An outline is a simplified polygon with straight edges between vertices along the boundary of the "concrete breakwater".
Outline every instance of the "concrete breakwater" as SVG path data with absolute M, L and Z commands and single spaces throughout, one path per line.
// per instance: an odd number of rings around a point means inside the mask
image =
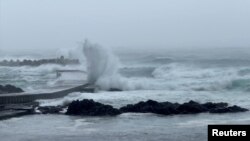
M 38 99 L 51 99 L 63 97 L 69 94 L 69 93 L 76 92 L 95 92 L 96 88 L 96 87 L 86 84 L 84 85 L 83 85 L 67 89 L 54 92 L 40 93 L 19 93 L 5 94 L 1 94 L 0 97 L 0 105 L 9 104 L 23 103 L 27 103 L 32 102 Z
M 1 94 L 0 97 L 0 120 L 2 120 L 14 117 L 18 117 L 20 116 L 34 114 L 35 110 L 35 106 L 36 108 L 38 105 L 38 103 L 34 101 L 40 99 L 51 99 L 63 97 L 73 92 L 95 92 L 97 87 L 86 84 L 85 85 L 81 85 L 79 86 L 67 89 L 54 92 L 42 93 L 36 93 L 38 94 L 32 93 L 21 93 Z
M 80 64 L 79 60 L 77 59 L 72 59 L 64 58 L 64 56 L 62 56 L 59 58 L 44 59 L 34 60 L 29 59 L 19 60 L 20 59 L 15 60 L 11 59 L 12 60 L 4 60 L 0 61 L 0 66 L 11 66 L 9 67 L 18 66 L 38 66 L 46 64 L 50 64 L 67 65 L 73 65 Z

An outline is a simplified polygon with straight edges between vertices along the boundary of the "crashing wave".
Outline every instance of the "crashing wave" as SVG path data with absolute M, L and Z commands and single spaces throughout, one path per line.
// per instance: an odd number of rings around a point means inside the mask
M 108 49 L 97 44 L 93 44 L 86 40 L 83 45 L 83 51 L 86 58 L 87 68 L 87 80 L 89 84 L 98 85 L 101 89 L 105 90 L 109 90 L 111 88 L 125 89 L 124 84 L 126 83 L 125 78 L 121 77 L 121 76 L 118 72 L 119 65 L 119 61 L 117 57 Z

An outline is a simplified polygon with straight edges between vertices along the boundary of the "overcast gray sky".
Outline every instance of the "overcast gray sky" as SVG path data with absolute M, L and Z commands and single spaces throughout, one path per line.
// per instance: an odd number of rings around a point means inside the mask
M 151 48 L 155 49 L 181 47 L 187 48 L 196 47 L 200 48 L 209 47 L 250 47 L 250 0 L 0 0 L 0 51 L 5 52 L 11 52 L 16 51 L 20 52 L 43 51 L 54 51 L 59 48 L 69 48 L 78 46 L 78 42 L 87 38 L 102 45 L 111 47 L 115 49 L 124 48 Z

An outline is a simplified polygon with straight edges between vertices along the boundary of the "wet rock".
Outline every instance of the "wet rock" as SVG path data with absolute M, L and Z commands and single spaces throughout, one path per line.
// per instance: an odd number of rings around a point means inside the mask
M 121 89 L 115 88 L 111 88 L 108 90 L 112 92 L 119 91 L 123 91 Z
M 42 107 L 38 107 L 37 110 L 38 110 L 43 114 L 59 114 L 62 110 L 63 112 L 63 107 L 61 106 L 46 106 Z
M 5 106 L 4 105 L 0 105 L 0 111 L 3 110 L 4 110 Z
M 128 112 L 145 113 L 152 113 L 168 115 L 172 114 L 176 114 L 180 113 L 176 110 L 179 105 L 180 104 L 174 103 L 175 104 L 168 102 L 164 102 L 160 103 L 156 101 L 150 100 L 149 100 L 145 102 L 140 102 L 136 104 L 133 105 L 131 104 L 128 105 L 120 108 L 120 111 L 123 112 Z
M 18 93 L 25 92 L 20 88 L 16 87 L 12 85 L 8 85 L 10 84 L 3 86 L 4 85 L 0 85 L 0 94 L 13 93 Z
M 193 101 L 190 101 L 190 102 L 182 104 L 176 109 L 180 114 L 193 114 L 198 113 L 207 112 L 208 109 L 201 104 L 198 103 Z
M 244 112 L 248 111 L 248 109 L 242 108 L 238 106 L 235 105 L 230 107 L 219 108 L 213 109 L 208 112 L 213 113 L 231 113 L 240 112 Z
M 34 106 L 36 106 L 36 105 L 35 101 L 34 103 L 30 103 L 18 104 L 11 104 L 1 105 L 0 108 L 0 120 L 4 119 L 8 119 L 9 118 L 22 116 L 26 115 L 30 115 L 34 114 Z
M 32 112 L 25 110 L 1 110 L 0 113 L 0 120 L 9 119 L 9 118 L 18 117 L 28 115 L 34 114 Z
M 194 101 L 190 101 L 182 104 L 177 103 L 165 102 L 158 102 L 153 100 L 149 100 L 145 102 L 143 101 L 139 102 L 135 104 L 129 104 L 123 107 L 122 107 L 118 110 L 109 105 L 106 105 L 96 102 L 95 101 L 86 99 L 81 101 L 77 100 L 70 103 L 67 111 L 66 114 L 71 115 L 97 116 L 113 115 L 117 115 L 123 113 L 131 112 L 136 113 L 152 113 L 164 115 L 188 114 L 193 114 L 205 112 L 215 113 L 242 112 L 248 111 L 248 109 L 242 108 L 238 106 L 234 106 L 228 107 L 228 104 L 223 102 L 219 103 L 214 103 L 210 102 L 202 104 L 199 103 Z
M 207 107 L 208 112 L 209 111 L 213 109 L 222 108 L 224 108 L 228 106 L 228 103 L 223 103 L 225 102 L 216 103 L 208 102 L 204 104 L 201 105 L 204 106 L 206 109 Z
M 121 113 L 118 109 L 114 108 L 113 107 L 109 105 L 105 105 L 98 102 L 96 102 L 92 100 L 85 99 L 80 101 L 79 100 L 73 101 L 73 102 L 69 104 L 66 114 L 69 115 L 74 115 L 91 116 L 111 116 L 121 114 Z
M 126 106 L 120 108 L 121 113 L 122 112 L 126 112 L 145 113 L 153 113 L 165 115 L 184 114 L 193 114 L 206 112 L 215 113 L 237 112 L 244 112 L 248 110 L 237 106 L 228 107 L 228 104 L 226 103 L 220 102 L 222 103 L 214 103 L 210 102 L 203 104 L 198 103 L 194 101 L 190 101 L 186 103 L 180 104 L 176 103 L 164 102 L 159 102 L 151 100 L 149 100 L 145 102 L 140 102 L 136 104 L 130 104 Z

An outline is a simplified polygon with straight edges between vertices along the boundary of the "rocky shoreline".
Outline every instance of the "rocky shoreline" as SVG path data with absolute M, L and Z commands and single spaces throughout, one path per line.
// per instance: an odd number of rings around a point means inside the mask
M 219 103 L 215 103 L 209 102 L 201 104 L 197 102 L 193 101 L 191 101 L 181 104 L 177 103 L 165 102 L 158 102 L 153 100 L 143 101 L 139 102 L 135 104 L 129 104 L 118 109 L 111 106 L 112 105 L 107 105 L 97 102 L 94 101 L 90 99 L 84 99 L 80 101 L 78 100 L 71 102 L 68 106 L 62 107 L 64 106 L 56 106 L 40 107 L 37 109 L 42 109 L 43 113 L 57 114 L 61 112 L 64 108 L 68 107 L 66 113 L 64 114 L 69 115 L 94 116 L 112 116 L 130 112 L 131 113 L 151 113 L 163 115 L 169 115 L 188 114 L 192 114 L 203 113 L 208 112 L 213 114 L 216 113 L 228 113 L 245 112 L 249 110 L 235 105 L 233 106 L 227 106 L 230 104 L 221 102 Z
M 0 85 L 0 94 L 15 93 L 20 93 L 24 92 L 22 89 L 12 85 L 8 84 L 7 85 L 3 86 L 5 85 Z
M 115 116 L 124 113 L 152 113 L 162 115 L 172 115 L 189 114 L 208 113 L 215 114 L 230 113 L 245 112 L 250 110 L 237 106 L 236 105 L 232 106 L 227 106 L 230 104 L 224 102 L 216 103 L 209 102 L 205 103 L 199 103 L 194 101 L 190 101 L 182 104 L 177 103 L 165 102 L 159 102 L 152 100 L 145 101 L 141 101 L 135 104 L 129 104 L 118 109 L 110 105 L 106 105 L 98 102 L 96 102 L 90 99 L 85 99 L 81 100 L 72 101 L 69 105 L 61 106 L 41 106 L 36 102 L 29 103 L 23 104 L 18 104 L 0 105 L 0 119 L 6 119 L 19 116 L 37 114 L 59 114 L 85 116 Z
M 28 115 L 36 114 L 35 109 L 35 107 L 39 106 L 39 103 L 37 102 L 30 102 L 32 103 L 16 104 L 12 104 L 0 105 L 0 120 L 8 119 L 13 117 L 17 117 L 21 116 Z

